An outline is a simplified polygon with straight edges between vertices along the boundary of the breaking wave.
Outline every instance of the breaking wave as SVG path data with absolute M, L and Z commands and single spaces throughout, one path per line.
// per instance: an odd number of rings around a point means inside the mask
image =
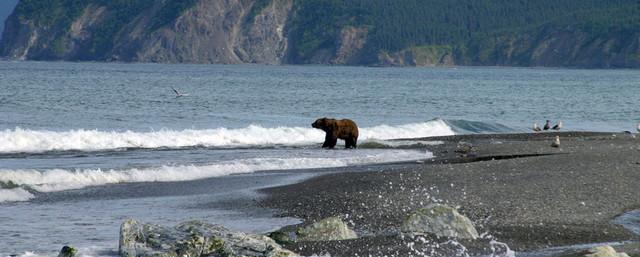
M 316 129 L 303 127 L 282 127 L 268 128 L 257 125 L 252 125 L 245 128 L 234 129 L 224 128 L 197 130 L 193 129 L 181 130 L 163 130 L 146 132 L 85 130 L 83 129 L 60 132 L 41 130 L 17 129 L 0 131 L 0 153 L 38 153 L 52 151 L 96 151 L 135 148 L 177 148 L 201 146 L 206 147 L 247 147 L 285 145 L 309 145 L 324 141 L 324 132 Z M 456 132 L 443 120 L 437 119 L 426 122 L 393 126 L 387 125 L 360 128 L 360 141 L 376 139 L 381 140 L 399 138 L 413 138 L 452 135 Z
M 35 197 L 34 195 L 22 188 L 4 189 L 0 188 L 0 203 L 3 202 L 27 201 Z
M 521 132 L 517 130 L 499 123 L 493 123 L 476 121 L 464 120 L 446 120 L 446 124 L 451 127 L 455 134 L 477 134 L 484 133 L 488 134 L 495 133 L 506 133 Z
M 76 170 L 56 169 L 38 170 L 34 169 L 0 170 L 0 181 L 7 182 L 41 192 L 50 192 L 116 183 L 143 182 L 161 182 L 194 180 L 213 177 L 267 170 L 282 170 L 339 167 L 364 164 L 419 160 L 434 157 L 430 152 L 410 150 L 388 150 L 386 151 L 377 151 L 355 156 L 341 156 L 337 152 L 336 156 L 319 158 L 253 158 L 219 162 L 214 164 L 199 166 L 194 165 L 174 166 L 165 166 L 145 168 L 115 169 L 106 170 L 100 169 L 88 169 Z M 28 200 L 31 194 L 21 188 L 16 188 L 28 194 L 22 194 L 16 191 L 5 195 L 4 191 L 0 192 L 3 197 L 0 201 L 21 201 Z

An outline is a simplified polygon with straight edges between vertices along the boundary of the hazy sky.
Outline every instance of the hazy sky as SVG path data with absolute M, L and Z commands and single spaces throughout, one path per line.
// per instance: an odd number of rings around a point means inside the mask
M 0 0 L 0 22 L 1 20 L 0 27 L 0 31 L 4 31 L 4 24 L 6 19 L 10 14 L 13 10 L 18 1 L 19 0 Z M 2 37 L 2 33 L 0 33 L 0 38 Z

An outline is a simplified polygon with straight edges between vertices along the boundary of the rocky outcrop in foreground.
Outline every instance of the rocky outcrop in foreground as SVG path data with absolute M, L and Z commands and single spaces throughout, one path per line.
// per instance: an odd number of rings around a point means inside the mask
M 451 207 L 439 204 L 432 204 L 414 212 L 406 219 L 401 228 L 401 231 L 410 235 L 421 235 L 430 234 L 439 237 L 443 237 L 467 239 L 477 239 L 479 236 L 472 222 L 466 217 L 457 212 L 457 210 Z
M 75 257 L 76 253 L 77 255 L 77 251 L 74 247 L 68 246 L 64 246 L 61 250 L 58 255 L 58 257 Z
M 358 237 L 355 231 L 349 228 L 347 224 L 342 221 L 339 217 L 330 217 L 311 224 L 305 227 L 299 228 L 295 231 L 277 231 L 270 234 L 270 237 L 281 243 L 287 243 L 311 241 L 333 241 L 357 239 Z
M 630 256 L 623 252 L 616 252 L 616 250 L 612 247 L 608 245 L 604 245 L 606 246 L 602 246 L 594 247 L 589 249 L 563 255 L 560 257 L 628 257 Z
M 179 257 L 224 256 L 285 257 L 293 257 L 298 255 L 283 248 L 270 238 L 263 236 L 231 231 L 219 225 L 214 225 L 198 221 L 190 221 L 179 224 L 173 228 L 164 227 L 153 224 L 142 224 L 135 220 L 130 219 L 121 224 L 119 246 L 119 254 L 123 257 Z

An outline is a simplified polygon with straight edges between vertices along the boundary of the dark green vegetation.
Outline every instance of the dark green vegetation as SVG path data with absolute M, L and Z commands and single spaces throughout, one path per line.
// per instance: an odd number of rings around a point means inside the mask
M 152 23 L 151 30 L 154 31 L 172 22 L 182 14 L 186 10 L 194 5 L 198 1 L 194 0 L 181 0 L 179 1 L 166 1 L 165 3 L 153 17 Z
M 219 60 L 236 60 L 241 59 L 223 48 L 239 45 L 231 39 L 240 36 L 229 34 L 253 31 L 254 35 L 243 35 L 252 39 L 250 46 L 259 46 L 268 49 L 281 49 L 270 40 L 278 37 L 273 32 L 274 20 L 285 20 L 283 35 L 288 43 L 276 59 L 267 60 L 268 63 L 374 65 L 487 65 L 588 67 L 593 68 L 640 67 L 640 2 L 636 0 L 425 0 L 293 0 L 292 11 L 283 11 L 267 19 L 256 22 L 254 18 L 270 6 L 282 11 L 287 0 L 228 0 L 226 5 L 217 5 L 207 2 L 217 12 L 193 9 L 192 14 L 201 20 L 214 14 L 224 16 L 216 21 L 186 24 L 177 32 L 171 25 L 200 0 L 21 0 L 12 16 L 7 20 L 6 39 L 0 43 L 0 52 L 6 57 L 45 60 L 119 60 L 138 61 L 137 53 L 146 52 L 142 61 L 207 62 L 212 60 L 184 56 L 185 49 L 196 52 L 195 56 L 219 47 Z M 72 26 L 78 20 L 82 21 L 82 29 L 71 34 Z M 173 39 L 157 32 L 168 28 L 167 35 L 180 34 Z M 242 29 L 253 25 L 255 30 L 233 31 L 234 26 Z M 184 38 L 201 42 L 191 46 Z M 263 35 L 255 31 L 269 31 Z M 203 49 L 192 49 L 198 45 Z M 258 63 L 266 61 L 258 58 Z
M 19 0 L 2 0 L 4 1 L 0 1 L 0 32 L 4 30 L 4 22 L 8 16 L 12 13 L 18 1 Z M 1 37 L 1 32 L 0 34 L 0 39 Z
M 44 54 L 43 58 L 54 58 L 58 55 L 63 54 L 65 47 L 65 40 L 64 36 L 68 31 L 72 23 L 82 12 L 87 5 L 86 1 L 78 0 L 41 1 L 35 0 L 22 0 L 18 2 L 13 15 L 17 15 L 17 19 L 21 22 L 32 22 L 34 26 L 43 27 L 63 28 L 49 30 L 52 45 L 51 50 Z M 105 44 L 99 44 L 100 47 Z
M 251 9 L 247 18 L 248 18 L 248 22 L 252 22 L 256 15 L 261 12 L 264 8 L 266 8 L 271 1 L 272 0 L 256 0 L 251 8 Z
M 40 0 L 20 0 L 14 12 L 20 21 L 30 21 L 37 27 L 55 28 L 49 30 L 54 35 L 47 35 L 51 38 L 52 50 L 49 54 L 54 56 L 44 56 L 44 58 L 55 58 L 63 55 L 69 40 L 66 36 L 73 22 L 82 15 L 83 11 L 90 5 L 104 7 L 107 12 L 101 24 L 92 33 L 92 39 L 90 45 L 84 54 L 78 59 L 91 60 L 102 59 L 113 47 L 114 39 L 121 30 L 135 19 L 142 13 L 148 10 L 155 9 L 153 13 L 148 31 L 151 32 L 165 26 L 175 20 L 181 13 L 194 5 L 198 0 L 165 0 L 161 1 L 151 0 L 51 0 L 44 1 Z
M 368 57 L 381 50 L 392 52 L 415 46 L 432 45 L 453 47 L 458 54 L 482 61 L 489 58 L 485 50 L 490 49 L 506 37 L 517 37 L 525 33 L 539 34 L 539 30 L 568 28 L 573 31 L 583 31 L 593 38 L 602 37 L 612 33 L 631 36 L 640 29 L 640 3 L 636 0 L 614 0 L 610 1 L 592 0 L 539 0 L 535 1 L 519 0 L 449 0 L 445 1 L 439 0 L 298 0 L 297 5 L 297 14 L 294 21 L 293 38 L 296 59 L 305 60 L 316 48 L 330 48 L 335 47 L 337 31 L 344 26 L 357 26 L 369 28 L 369 34 L 364 50 Z
M 93 35 L 94 37 L 91 48 L 89 50 L 90 54 L 97 56 L 102 56 L 113 47 L 113 43 L 112 39 L 121 28 L 135 18 L 138 13 L 148 8 L 154 3 L 150 0 L 140 0 L 136 1 L 124 0 L 96 0 L 97 4 L 105 6 L 110 10 L 116 10 L 118 11 L 113 11 L 107 16 L 103 26 L 97 28 Z M 81 1 L 86 3 L 87 1 Z

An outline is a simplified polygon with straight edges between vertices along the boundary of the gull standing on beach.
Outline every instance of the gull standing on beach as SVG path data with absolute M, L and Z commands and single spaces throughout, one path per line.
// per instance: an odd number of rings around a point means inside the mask
M 544 131 L 545 129 L 545 131 L 550 129 L 551 127 L 550 121 L 548 120 L 546 120 L 546 122 L 543 128 Z
M 539 132 L 542 131 L 542 130 L 537 123 L 534 123 L 533 126 L 532 130 L 535 132 Z
M 559 148 L 560 146 L 560 137 L 558 136 L 556 136 L 554 141 L 551 145 L 552 147 Z
M 553 126 L 553 128 L 551 129 L 555 130 L 559 130 L 561 129 L 563 125 L 562 121 L 559 121 L 557 125 Z

